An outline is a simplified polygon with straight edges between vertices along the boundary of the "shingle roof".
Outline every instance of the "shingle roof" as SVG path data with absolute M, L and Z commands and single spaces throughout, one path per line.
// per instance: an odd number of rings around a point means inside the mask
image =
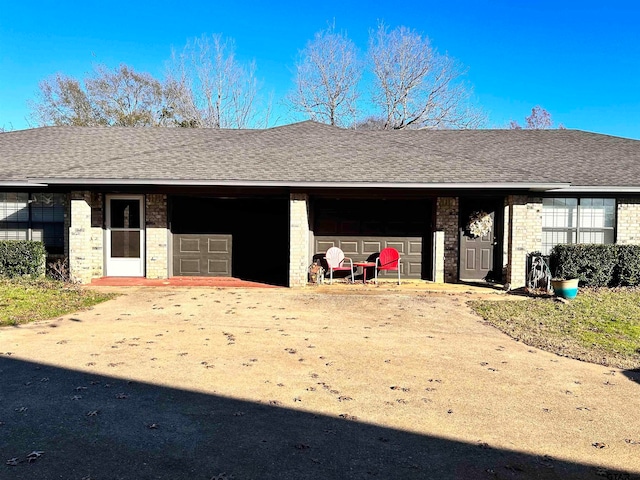
M 564 183 L 576 186 L 619 187 L 640 187 L 640 141 L 572 130 L 461 130 L 361 131 L 347 130 L 308 121 L 264 130 L 232 130 L 156 128 L 90 127 L 46 127 L 0 134 L 0 183 L 34 180 L 75 183 L 126 181 L 132 183 L 217 183 L 234 182 L 238 184 L 257 182 L 291 185 L 322 182 L 411 185 L 500 183 L 505 184 L 535 184 Z

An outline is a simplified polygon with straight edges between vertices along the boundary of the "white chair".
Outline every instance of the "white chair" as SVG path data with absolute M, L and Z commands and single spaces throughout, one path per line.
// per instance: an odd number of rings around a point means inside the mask
M 330 274 L 330 284 L 332 283 L 334 271 L 350 271 L 351 277 L 352 282 L 354 278 L 354 272 L 352 259 L 348 257 L 345 257 L 344 252 L 340 248 L 336 247 L 332 247 L 327 250 L 325 256 Z M 349 266 L 344 265 L 345 261 L 348 261 Z

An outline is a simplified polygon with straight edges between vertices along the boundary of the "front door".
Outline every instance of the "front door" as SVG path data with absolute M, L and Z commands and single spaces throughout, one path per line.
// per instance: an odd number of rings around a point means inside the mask
M 108 195 L 106 201 L 106 276 L 113 276 L 136 277 L 144 276 L 144 197 L 140 195 Z
M 501 222 L 497 214 L 500 204 L 497 200 L 487 199 L 464 199 L 467 201 L 461 201 L 460 210 L 460 267 L 459 278 L 463 281 L 501 281 L 501 272 L 496 272 L 496 260 L 501 261 L 501 258 L 496 258 L 500 243 L 498 237 L 499 228 L 495 225 Z

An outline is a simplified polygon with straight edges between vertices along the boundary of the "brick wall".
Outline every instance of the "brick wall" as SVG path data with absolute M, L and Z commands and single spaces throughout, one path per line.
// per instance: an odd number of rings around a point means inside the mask
M 103 276 L 104 255 L 103 208 L 103 198 L 101 194 L 84 191 L 71 192 L 66 214 L 65 223 L 68 227 L 68 245 L 67 250 L 69 261 L 70 275 L 73 280 L 82 283 L 89 283 L 91 279 Z
M 640 244 L 640 198 L 628 199 L 624 199 L 618 199 L 617 210 L 617 243 L 622 244 Z
M 526 262 L 528 253 L 541 250 L 542 246 L 542 198 L 512 195 L 506 198 L 506 203 L 508 214 L 508 219 L 505 223 L 509 230 L 508 241 L 507 282 L 513 288 L 518 288 L 526 285 Z
M 168 278 L 168 232 L 167 209 L 167 196 L 163 194 L 146 194 L 145 211 L 145 223 L 146 229 L 145 233 L 146 245 L 146 278 Z
M 309 249 L 310 241 L 308 195 L 304 194 L 290 193 L 290 216 L 289 220 L 290 248 L 289 275 L 289 287 L 303 286 L 307 284 L 307 270 L 310 263 Z
M 442 278 L 448 283 L 454 283 L 458 281 L 459 241 L 459 201 L 458 197 L 438 197 L 436 204 L 436 232 L 443 232 L 444 238 L 444 273 L 438 272 L 437 268 L 441 262 L 435 258 L 436 276 L 435 280 Z M 437 248 L 436 255 L 440 255 Z

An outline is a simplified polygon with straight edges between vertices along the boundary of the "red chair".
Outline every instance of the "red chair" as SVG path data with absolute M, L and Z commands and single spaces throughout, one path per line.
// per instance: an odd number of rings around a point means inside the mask
M 330 274 L 330 284 L 332 283 L 334 271 L 350 271 L 351 275 L 352 282 L 354 278 L 354 272 L 352 258 L 346 257 L 341 249 L 337 247 L 332 247 L 327 250 L 325 257 Z M 348 260 L 349 266 L 345 266 L 344 262 Z
M 378 281 L 378 270 L 396 270 L 398 273 L 398 285 L 400 285 L 400 253 L 394 248 L 389 247 L 382 249 L 377 259 L 376 257 L 375 282 L 377 285 Z

